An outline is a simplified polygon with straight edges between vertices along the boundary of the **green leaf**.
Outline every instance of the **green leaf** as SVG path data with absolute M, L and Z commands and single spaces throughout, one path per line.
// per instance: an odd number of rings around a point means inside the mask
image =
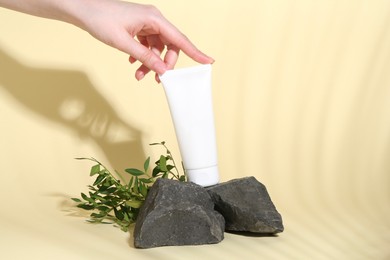
M 127 224 L 130 220 L 129 215 L 128 214 L 124 214 L 124 222 L 125 220 Z
M 103 185 L 99 185 L 99 187 L 97 191 L 100 193 L 102 193 L 108 189 L 110 187 Z M 96 190 L 95 188 L 94 190 Z
M 128 168 L 124 170 L 126 171 L 126 172 L 134 176 L 140 176 L 144 174 L 145 173 L 137 169 L 133 168 Z
M 100 172 L 100 165 L 98 164 L 93 166 L 92 165 L 90 172 L 90 176 L 92 176 Z
M 104 202 L 106 199 L 104 197 L 97 195 L 99 194 L 94 194 L 94 198 L 100 200 L 102 202 Z
M 158 143 L 152 143 L 148 145 L 152 145 L 150 146 L 158 145 L 162 145 L 162 142 Z
M 92 184 L 95 186 L 101 183 L 106 177 L 105 175 L 98 175 L 94 183 Z
M 89 202 L 90 203 L 94 204 L 95 202 L 93 199 L 88 197 L 88 196 L 83 193 L 81 193 L 81 196 L 84 200 Z
M 105 206 L 98 206 L 97 209 L 104 212 L 108 212 L 110 208 Z
M 139 181 L 145 183 L 152 183 L 153 181 L 153 179 L 151 178 L 139 178 Z
M 119 220 L 123 220 L 124 218 L 124 217 L 123 213 L 115 208 L 114 209 L 115 217 L 119 219 Z
M 85 210 L 90 210 L 94 209 L 94 206 L 86 204 L 80 204 L 76 206 L 79 208 L 81 208 Z
M 129 188 L 131 188 L 133 184 L 134 180 L 134 176 L 133 175 L 130 179 L 128 184 Z
M 105 194 L 109 194 L 114 192 L 118 189 L 115 187 L 110 187 L 112 188 L 108 188 L 105 192 Z
M 138 181 L 138 177 L 136 177 L 135 180 L 133 189 L 134 193 L 139 194 L 139 189 L 138 184 L 139 186 Z
M 145 198 L 146 196 L 148 192 L 148 191 L 145 185 L 141 182 L 140 183 L 139 189 L 140 187 L 140 192 Z
M 91 217 L 91 219 L 87 220 L 86 221 L 93 224 L 113 224 L 113 222 L 110 222 L 104 221 L 104 218 L 96 219 L 95 219 Z
M 86 194 L 82 193 L 81 192 L 81 196 L 84 200 L 88 201 L 89 199 L 89 198 Z
M 166 172 L 168 171 L 166 163 L 166 157 L 162 155 L 161 154 L 159 161 L 159 166 L 161 170 L 161 171 Z
M 103 204 L 108 206 L 111 207 L 112 207 L 116 204 L 114 203 L 110 200 L 105 200 L 107 201 L 103 202 Z
M 100 212 L 102 213 L 92 213 L 90 216 L 93 218 L 102 218 L 106 216 L 107 214 Z
M 131 200 L 133 201 L 126 201 L 125 205 L 126 204 L 128 206 L 129 206 L 133 208 L 140 208 L 143 203 L 143 201 Z
M 97 189 L 91 185 L 88 185 L 88 188 L 93 191 L 97 191 Z
M 144 165 L 144 170 L 146 173 L 149 167 L 150 161 L 150 157 L 149 157 L 145 160 Z
M 79 203 L 83 202 L 78 198 L 71 198 L 72 200 L 78 203 Z
M 157 166 L 153 169 L 152 174 L 152 176 L 155 177 L 161 172 L 160 168 L 161 167 Z

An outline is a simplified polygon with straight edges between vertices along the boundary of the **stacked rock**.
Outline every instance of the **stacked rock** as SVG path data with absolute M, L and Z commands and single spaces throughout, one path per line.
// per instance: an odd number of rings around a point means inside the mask
M 193 183 L 158 178 L 151 188 L 138 216 L 134 231 L 134 245 L 138 248 L 149 248 L 163 246 L 194 245 L 219 243 L 224 237 L 224 231 L 248 232 L 273 235 L 283 231 L 282 218 L 273 204 L 265 186 L 252 177 L 246 177 L 229 181 L 205 188 Z

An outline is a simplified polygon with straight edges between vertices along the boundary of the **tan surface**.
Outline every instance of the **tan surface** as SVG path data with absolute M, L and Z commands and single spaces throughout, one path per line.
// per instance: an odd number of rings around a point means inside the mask
M 74 157 L 93 156 L 117 169 L 139 166 L 145 155 L 157 156 L 160 151 L 147 145 L 165 139 L 177 156 L 177 146 L 165 98 L 161 87 L 153 82 L 152 78 L 138 82 L 133 78 L 134 68 L 127 63 L 127 56 L 98 42 L 82 31 L 65 24 L 15 13 L 7 10 L 0 10 L 0 159 L 1 164 L 0 215 L 0 259 L 279 259 L 390 259 L 390 253 L 390 27 L 390 1 L 324 1 L 210 1 L 200 0 L 191 6 L 185 1 L 152 1 L 203 50 L 215 58 L 213 81 L 220 164 L 223 181 L 252 174 L 267 186 L 273 200 L 284 219 L 285 232 L 274 238 L 236 236 L 229 233 L 221 244 L 208 246 L 159 248 L 150 250 L 137 250 L 132 247 L 131 236 L 109 226 L 95 226 L 86 224 L 80 212 L 75 212 L 68 198 L 79 195 L 91 181 L 88 175 L 90 163 L 75 161 Z M 177 66 L 182 67 L 195 64 L 183 56 Z

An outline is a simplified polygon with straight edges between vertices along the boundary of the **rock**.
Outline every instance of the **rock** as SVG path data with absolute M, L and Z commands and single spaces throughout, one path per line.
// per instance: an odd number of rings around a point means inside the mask
M 218 212 L 214 210 L 214 204 L 208 192 L 202 187 L 196 184 L 166 179 L 157 179 L 151 188 L 146 199 L 141 208 L 136 223 L 134 231 L 134 245 L 138 248 L 149 248 L 161 246 L 196 245 L 217 243 L 223 240 L 224 236 L 224 219 Z
M 246 177 L 244 178 L 236 179 L 209 187 L 207 189 L 215 204 L 215 209 L 221 213 L 225 219 L 225 231 L 244 231 L 267 234 L 275 234 L 283 231 L 284 229 L 281 216 L 276 209 L 270 198 L 265 186 L 253 177 Z

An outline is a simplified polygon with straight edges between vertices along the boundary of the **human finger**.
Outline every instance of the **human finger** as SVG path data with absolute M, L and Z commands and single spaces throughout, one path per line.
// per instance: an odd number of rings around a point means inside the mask
M 130 55 L 129 58 L 129 62 L 132 64 L 136 62 L 138 60 L 136 59 Z
M 154 48 L 150 49 L 145 46 L 139 42 L 129 36 L 127 43 L 127 44 L 122 45 L 121 50 L 129 54 L 130 54 L 131 58 L 128 59 L 132 61 L 134 59 L 139 61 L 145 66 L 149 69 L 154 71 L 160 74 L 162 74 L 166 71 L 167 67 L 165 63 L 163 61 L 158 54 L 154 53 L 157 49 L 158 48 Z
M 178 59 L 180 50 L 175 46 L 171 45 L 168 45 L 167 47 L 167 51 L 164 57 L 164 61 L 167 66 L 167 69 L 170 70 L 174 68 Z M 155 75 L 155 79 L 159 84 L 160 82 L 159 75 L 157 72 Z
M 167 66 L 168 69 L 173 69 L 175 66 L 179 56 L 180 49 L 177 47 L 173 45 L 168 45 L 167 48 L 167 52 L 166 52 L 164 57 L 164 61 Z
M 161 56 L 162 51 L 166 48 L 165 47 L 158 35 L 151 35 L 146 37 L 147 45 L 148 47 L 149 45 L 150 50 L 158 56 Z M 137 69 L 136 74 L 136 78 L 143 78 L 146 74 L 150 72 L 151 68 L 149 68 L 143 64 Z
M 139 42 L 141 44 L 148 48 L 149 48 L 148 42 L 145 36 L 143 36 L 137 35 L 137 39 Z M 136 62 L 137 60 L 137 59 L 130 55 L 129 60 L 130 63 L 132 64 Z
M 174 45 L 182 51 L 188 56 L 194 60 L 200 63 L 205 64 L 213 63 L 214 59 L 208 56 L 199 50 L 191 41 L 166 19 L 161 19 L 160 33 L 162 37 L 163 37 L 165 41 L 170 43 L 170 45 Z

